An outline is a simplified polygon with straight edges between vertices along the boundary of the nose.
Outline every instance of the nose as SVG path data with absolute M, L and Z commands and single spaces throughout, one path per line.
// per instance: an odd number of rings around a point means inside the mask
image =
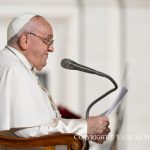
M 53 52 L 54 51 L 54 47 L 52 43 L 48 48 L 49 53 L 50 52 Z

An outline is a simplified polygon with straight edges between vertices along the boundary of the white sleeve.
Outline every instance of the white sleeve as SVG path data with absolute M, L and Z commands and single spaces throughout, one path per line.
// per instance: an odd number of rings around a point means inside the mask
M 21 129 L 13 133 L 16 135 L 20 137 L 37 137 L 50 134 L 53 133 L 74 133 L 79 135 L 83 138 L 86 138 L 87 134 L 87 123 L 85 119 L 64 119 L 60 118 L 55 120 L 51 123 L 45 124 L 40 126 L 32 127 Z

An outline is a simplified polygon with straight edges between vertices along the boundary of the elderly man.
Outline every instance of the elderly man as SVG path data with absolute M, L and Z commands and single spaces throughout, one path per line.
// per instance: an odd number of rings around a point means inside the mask
M 3 108 L 4 109 L 0 109 L 0 130 L 8 130 L 14 134 L 21 137 L 36 137 L 50 134 L 55 132 L 66 133 L 75 133 L 80 135 L 85 138 L 92 135 L 98 135 L 105 136 L 111 131 L 108 127 L 109 122 L 107 117 L 100 117 L 96 116 L 85 119 L 62 119 L 58 110 L 50 95 L 44 87 L 42 86 L 34 72 L 34 69 L 41 70 L 46 65 L 46 61 L 49 53 L 54 51 L 53 42 L 53 33 L 51 25 L 41 16 L 36 15 L 32 14 L 21 14 L 21 15 L 12 20 L 13 21 L 9 24 L 7 33 L 8 43 L 6 47 L 0 52 L 0 93 L 1 97 L 0 99 L 0 103 Z M 92 141 L 99 143 L 102 143 L 107 139 L 103 137 L 104 138 L 91 138 Z

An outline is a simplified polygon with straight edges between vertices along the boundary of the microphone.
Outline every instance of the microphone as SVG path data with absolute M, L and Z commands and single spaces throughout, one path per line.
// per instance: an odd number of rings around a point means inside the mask
M 88 107 L 86 111 L 86 117 L 89 117 L 89 112 L 92 106 L 106 96 L 114 91 L 118 88 L 118 86 L 114 79 L 108 75 L 104 73 L 93 69 L 77 63 L 72 60 L 65 58 L 61 61 L 61 66 L 66 69 L 75 70 L 81 71 L 84 72 L 93 74 L 98 75 L 104 77 L 108 79 L 113 83 L 114 87 L 114 88 L 108 91 L 98 98 L 91 103 Z
M 73 70 L 77 70 L 89 73 L 94 74 L 96 73 L 96 70 L 90 68 L 77 63 L 72 60 L 65 58 L 61 61 L 61 66 L 67 69 Z
M 75 70 L 81 71 L 84 72 L 98 75 L 104 77 L 109 78 L 107 79 L 112 80 L 113 83 L 116 84 L 112 78 L 106 74 L 104 74 L 104 73 L 93 69 L 77 63 L 75 61 L 65 58 L 63 60 L 62 58 L 61 65 L 62 67 L 66 69 Z

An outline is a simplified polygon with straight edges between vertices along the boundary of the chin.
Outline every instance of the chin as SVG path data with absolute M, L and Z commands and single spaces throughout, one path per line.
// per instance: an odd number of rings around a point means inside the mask
M 42 66 L 38 66 L 34 68 L 36 68 L 36 70 L 40 71 L 44 68 Z
M 41 68 L 36 68 L 37 71 L 41 71 L 43 69 Z
M 38 66 L 35 66 L 36 70 L 40 71 L 46 66 L 46 62 Z

